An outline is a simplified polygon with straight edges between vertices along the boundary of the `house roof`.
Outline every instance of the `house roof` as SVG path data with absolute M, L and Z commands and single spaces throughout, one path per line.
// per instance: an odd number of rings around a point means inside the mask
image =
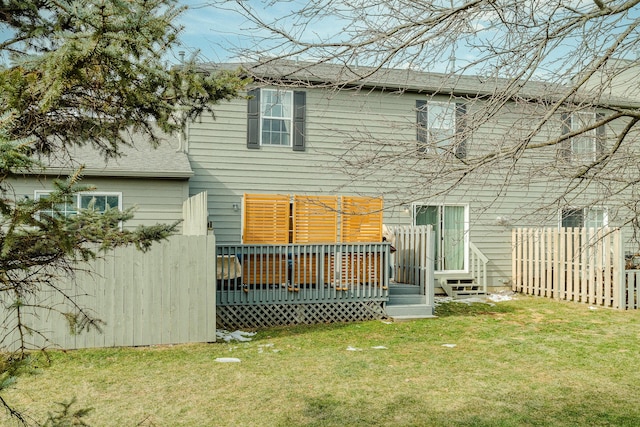
M 519 82 L 512 79 L 465 75 L 457 75 L 419 71 L 408 69 L 400 69 L 361 67 L 349 67 L 337 64 L 303 62 L 288 60 L 274 60 L 260 63 L 208 63 L 200 65 L 203 71 L 243 69 L 250 75 L 258 80 L 296 86 L 317 86 L 360 87 L 402 92 L 451 94 L 458 96 L 466 96 L 479 97 L 509 94 L 523 98 L 538 99 L 557 99 L 568 91 L 571 87 L 562 84 L 531 80 Z M 601 105 L 631 106 L 638 107 L 640 103 L 634 99 L 610 96 L 599 100 Z M 578 94 L 578 99 L 589 100 L 593 96 L 588 93 Z
M 75 172 L 80 166 L 84 166 L 82 174 L 86 176 L 117 177 L 135 177 L 185 179 L 194 175 L 187 155 L 181 148 L 179 137 L 163 136 L 158 147 L 154 148 L 145 136 L 138 134 L 128 136 L 131 145 L 120 145 L 121 157 L 105 159 L 104 155 L 94 148 L 88 145 L 80 146 L 75 145 L 68 147 L 67 151 L 63 153 L 56 152 L 39 159 L 46 166 L 44 171 L 36 169 L 30 173 L 52 175 L 69 174 Z

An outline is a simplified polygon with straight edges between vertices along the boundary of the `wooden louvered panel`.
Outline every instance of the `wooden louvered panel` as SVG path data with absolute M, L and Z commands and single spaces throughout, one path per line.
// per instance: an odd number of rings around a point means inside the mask
M 318 285 L 318 256 L 315 254 L 297 254 L 293 256 L 292 275 L 292 280 L 295 285 Z
M 270 194 L 244 194 L 244 206 L 243 243 L 248 244 L 285 244 L 289 243 L 289 228 L 290 206 L 290 199 L 289 195 Z
M 320 255 L 320 263 L 316 254 L 300 254 L 293 257 L 293 269 L 292 273 L 293 279 L 293 283 L 298 284 L 309 284 L 314 285 L 346 283 L 347 279 L 346 277 L 347 265 L 345 261 L 345 255 L 338 256 L 343 262 L 339 269 L 335 264 L 335 254 Z M 318 275 L 321 264 L 323 266 L 324 282 L 320 283 Z M 336 280 L 336 272 L 342 272 L 342 282 Z M 352 281 L 352 284 L 356 282 Z
M 263 254 L 259 255 L 245 255 L 243 259 L 243 269 L 242 282 L 252 288 L 261 285 L 286 285 L 288 278 L 288 265 L 287 256 L 283 254 Z
M 335 243 L 337 239 L 338 220 L 337 215 L 337 204 L 338 200 L 337 196 L 310 196 L 294 195 L 293 223 L 293 243 Z
M 383 269 L 384 266 L 382 253 L 375 253 L 344 253 L 337 256 L 340 261 L 340 266 L 336 265 L 336 255 L 329 255 L 325 260 L 325 283 L 329 283 L 339 288 L 347 288 L 361 284 L 372 285 L 382 285 Z M 339 272 L 340 280 L 336 280 Z
M 356 284 L 361 283 L 367 285 L 380 285 L 382 281 L 381 262 L 382 253 L 370 252 L 372 253 L 360 254 L 347 254 L 349 255 L 346 261 L 348 274 L 347 283 L 352 284 Z
M 383 202 L 382 198 L 374 198 L 351 196 L 342 196 L 342 204 L 341 242 L 345 243 L 368 242 L 382 242 L 382 232 Z

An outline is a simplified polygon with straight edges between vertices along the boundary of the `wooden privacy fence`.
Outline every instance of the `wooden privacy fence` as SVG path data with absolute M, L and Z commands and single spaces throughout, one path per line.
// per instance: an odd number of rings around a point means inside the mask
M 624 257 L 621 230 L 617 228 L 523 228 L 512 230 L 512 276 L 513 290 L 522 293 L 624 309 L 628 306 L 627 302 L 630 298 L 624 272 Z
M 195 195 L 183 202 L 183 211 L 182 234 L 185 235 L 207 235 L 207 229 L 208 214 L 207 203 L 207 191 Z
M 75 311 L 58 291 L 45 290 L 24 302 L 54 307 L 57 312 L 26 308 L 22 318 L 28 326 L 44 334 L 50 342 L 35 334 L 27 338 L 34 347 L 51 347 L 55 345 L 67 349 L 122 346 L 132 346 L 215 341 L 216 323 L 216 303 L 215 299 L 216 271 L 215 259 L 216 255 L 215 236 L 205 236 L 172 236 L 168 240 L 154 244 L 149 252 L 143 253 L 132 247 L 118 248 L 109 252 L 102 258 L 84 264 L 80 267 L 92 272 L 79 272 L 74 279 L 62 280 L 57 284 L 62 292 L 72 296 L 74 301 L 105 322 L 102 333 L 93 330 L 73 335 L 70 331 L 69 325 L 62 313 Z M 15 317 L 6 306 L 10 302 L 4 301 L 1 326 L 6 336 L 15 325 Z M 14 331 L 3 343 L 6 349 L 16 349 L 17 335 Z
M 640 270 L 625 270 L 625 278 L 626 292 L 624 296 L 625 298 L 624 302 L 627 309 L 640 309 Z

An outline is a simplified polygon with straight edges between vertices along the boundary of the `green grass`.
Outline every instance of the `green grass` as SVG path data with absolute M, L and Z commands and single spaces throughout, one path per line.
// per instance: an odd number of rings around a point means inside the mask
M 389 324 L 377 321 L 361 323 L 289 327 L 258 331 L 252 342 L 206 344 L 126 349 L 104 349 L 52 353 L 52 365 L 39 370 L 37 375 L 23 376 L 4 397 L 39 420 L 55 409 L 53 402 L 77 398 L 76 406 L 94 408 L 85 421 L 94 426 L 547 426 L 640 426 L 640 407 L 637 403 L 640 380 L 640 312 L 603 309 L 590 310 L 589 306 L 521 296 L 516 300 L 491 305 L 450 303 L 437 308 L 440 318 Z M 216 363 L 218 357 L 237 357 L 242 363 Z M 6 418 L 0 418 L 1 425 L 10 425 Z

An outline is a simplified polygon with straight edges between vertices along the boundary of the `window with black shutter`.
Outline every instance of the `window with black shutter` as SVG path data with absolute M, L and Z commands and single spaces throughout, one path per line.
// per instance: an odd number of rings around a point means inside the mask
M 420 153 L 443 154 L 451 154 L 460 159 L 467 158 L 467 147 L 465 131 L 466 104 L 446 101 L 434 101 L 416 100 L 417 150 Z
M 247 148 L 256 149 L 267 146 L 276 147 L 288 147 L 296 151 L 305 151 L 306 93 L 303 91 L 291 91 L 278 89 L 262 88 L 249 91 L 247 117 Z

